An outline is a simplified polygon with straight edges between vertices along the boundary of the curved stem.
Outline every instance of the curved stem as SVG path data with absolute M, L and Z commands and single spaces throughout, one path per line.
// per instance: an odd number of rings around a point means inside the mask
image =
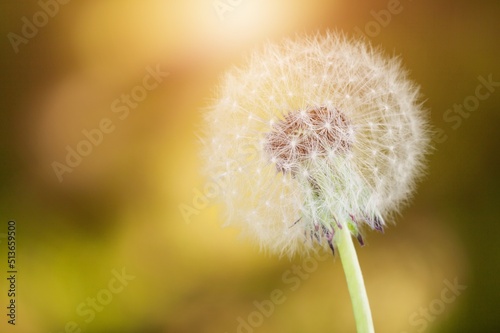
M 371 312 L 361 270 L 352 239 L 348 226 L 345 223 L 342 228 L 336 228 L 335 240 L 344 270 L 352 303 L 355 320 L 358 333 L 373 333 L 374 329 Z

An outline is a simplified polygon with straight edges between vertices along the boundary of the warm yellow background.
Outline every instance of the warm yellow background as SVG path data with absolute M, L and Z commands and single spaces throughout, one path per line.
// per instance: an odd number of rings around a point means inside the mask
M 302 265 L 303 259 L 279 259 L 258 251 L 258 247 L 238 237 L 238 230 L 222 229 L 217 207 L 202 208 L 187 223 L 179 211 L 180 204 L 191 205 L 197 189 L 203 191 L 196 133 L 202 121 L 201 109 L 208 104 L 220 76 L 231 64 L 241 64 L 249 51 L 265 42 L 300 33 L 339 29 L 349 33 L 371 26 L 372 43 L 401 56 L 413 79 L 421 84 L 433 125 L 442 130 L 429 164 L 429 175 L 421 185 L 411 206 L 385 234 L 369 233 L 359 254 L 378 332 L 415 332 L 424 326 L 412 326 L 410 318 L 440 298 L 447 279 L 468 287 L 436 317 L 426 322 L 425 332 L 500 332 L 499 246 L 498 206 L 500 199 L 499 119 L 500 89 L 494 90 L 456 129 L 442 118 L 446 111 L 475 93 L 479 75 L 500 81 L 499 48 L 500 2 L 401 0 L 398 10 L 383 25 L 376 23 L 373 12 L 390 9 L 395 1 L 259 0 L 221 0 L 234 6 L 219 18 L 211 0 L 128 0 L 72 1 L 59 7 L 59 12 L 15 53 L 7 37 L 10 32 L 21 34 L 23 15 L 30 19 L 40 8 L 36 1 L 2 1 L 1 12 L 2 110 L 0 116 L 0 236 L 5 232 L 8 219 L 18 221 L 18 315 L 16 327 L 6 325 L 6 310 L 0 311 L 1 332 L 60 333 L 71 320 L 81 325 L 82 332 L 158 333 L 163 332 L 237 332 L 238 317 L 247 318 L 256 309 L 253 302 L 269 299 L 272 290 L 281 289 L 287 299 L 253 332 L 354 332 L 354 322 L 340 261 L 325 260 L 292 292 L 281 276 L 294 265 Z M 50 164 L 64 161 L 67 145 L 73 147 L 84 138 L 80 131 L 97 127 L 102 118 L 110 118 L 117 127 L 60 183 Z M 171 74 L 123 121 L 111 109 L 112 102 L 141 83 L 148 67 L 158 66 Z M 87 325 L 76 312 L 78 306 L 107 287 L 114 270 L 123 268 L 135 278 Z M 0 310 L 7 305 L 5 240 L 0 238 Z

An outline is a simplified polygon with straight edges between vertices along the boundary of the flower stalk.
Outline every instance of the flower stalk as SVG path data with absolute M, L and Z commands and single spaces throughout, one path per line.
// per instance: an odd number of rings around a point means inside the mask
M 357 330 L 358 333 L 373 333 L 374 329 L 372 317 L 368 299 L 361 270 L 352 239 L 351 233 L 345 223 L 342 228 L 336 227 L 336 231 L 334 240 L 336 245 L 337 252 L 339 253 L 344 270 L 351 299 Z

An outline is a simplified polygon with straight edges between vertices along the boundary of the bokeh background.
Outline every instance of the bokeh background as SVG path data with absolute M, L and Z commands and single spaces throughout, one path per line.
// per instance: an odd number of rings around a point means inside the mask
M 451 107 L 473 101 L 480 76 L 500 82 L 500 5 L 499 1 L 421 0 L 342 1 L 310 0 L 187 0 L 71 0 L 64 4 L 50 0 L 1 2 L 1 60 L 2 72 L 0 127 L 0 284 L 1 332 L 35 333 L 90 332 L 154 333 L 173 332 L 354 332 L 354 322 L 342 269 L 339 260 L 322 260 L 292 291 L 284 276 L 294 265 L 302 266 L 305 258 L 277 258 L 259 251 L 257 246 L 238 236 L 240 231 L 221 227 L 219 207 L 196 199 L 197 190 L 203 192 L 206 182 L 199 174 L 197 131 L 221 74 L 233 64 L 242 64 L 251 50 L 265 41 L 337 28 L 355 36 L 363 31 L 368 39 L 391 54 L 399 55 L 415 81 L 419 82 L 437 134 L 427 176 L 421 184 L 412 204 L 384 234 L 366 234 L 367 245 L 358 250 L 378 332 L 500 332 L 499 241 L 500 171 L 499 90 L 498 83 L 476 109 L 452 121 L 443 117 Z M 18 267 L 17 326 L 6 324 L 6 231 L 9 218 L 18 221 Z M 68 146 L 74 147 L 85 138 L 81 131 L 95 129 L 105 117 L 116 127 L 70 172 L 64 173 L 61 183 L 53 170 L 53 161 L 64 163 Z M 112 102 L 141 84 L 148 67 L 169 73 L 124 119 L 112 110 Z M 282 290 L 287 301 L 274 307 L 273 313 L 259 321 L 254 302 L 268 300 L 274 289 Z M 12 33 L 22 36 L 23 17 L 33 23 L 33 14 L 39 21 L 38 33 L 13 47 Z M 131 276 L 125 287 L 109 299 L 109 284 L 117 270 Z M 450 302 L 441 301 L 448 282 L 467 286 Z M 92 320 L 77 310 L 92 309 L 87 303 L 98 297 Z M 199 205 L 187 219 L 181 214 L 180 207 Z M 48 3 L 54 17 L 36 14 Z M 249 316 L 253 326 L 243 327 Z

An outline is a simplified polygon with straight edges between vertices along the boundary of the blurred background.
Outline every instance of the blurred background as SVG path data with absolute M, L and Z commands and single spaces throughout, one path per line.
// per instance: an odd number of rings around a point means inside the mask
M 391 54 L 399 55 L 415 81 L 420 84 L 436 135 L 428 172 L 413 201 L 384 235 L 368 233 L 365 247 L 358 249 L 377 332 L 500 332 L 499 241 L 500 168 L 499 147 L 500 66 L 499 61 L 500 5 L 499 1 L 403 0 L 364 1 L 288 0 L 166 0 L 2 1 L 1 33 L 2 101 L 0 119 L 0 274 L 1 332 L 35 333 L 90 332 L 154 333 L 215 332 L 354 332 L 354 318 L 340 261 L 325 257 L 306 262 L 304 258 L 286 259 L 267 255 L 230 228 L 222 228 L 219 211 L 205 191 L 206 182 L 199 174 L 197 131 L 221 74 L 233 64 L 242 64 L 251 50 L 264 42 L 333 28 L 365 37 Z M 18 289 L 16 326 L 7 325 L 6 235 L 8 219 L 17 220 Z M 282 293 L 281 304 L 268 305 L 274 290 Z

